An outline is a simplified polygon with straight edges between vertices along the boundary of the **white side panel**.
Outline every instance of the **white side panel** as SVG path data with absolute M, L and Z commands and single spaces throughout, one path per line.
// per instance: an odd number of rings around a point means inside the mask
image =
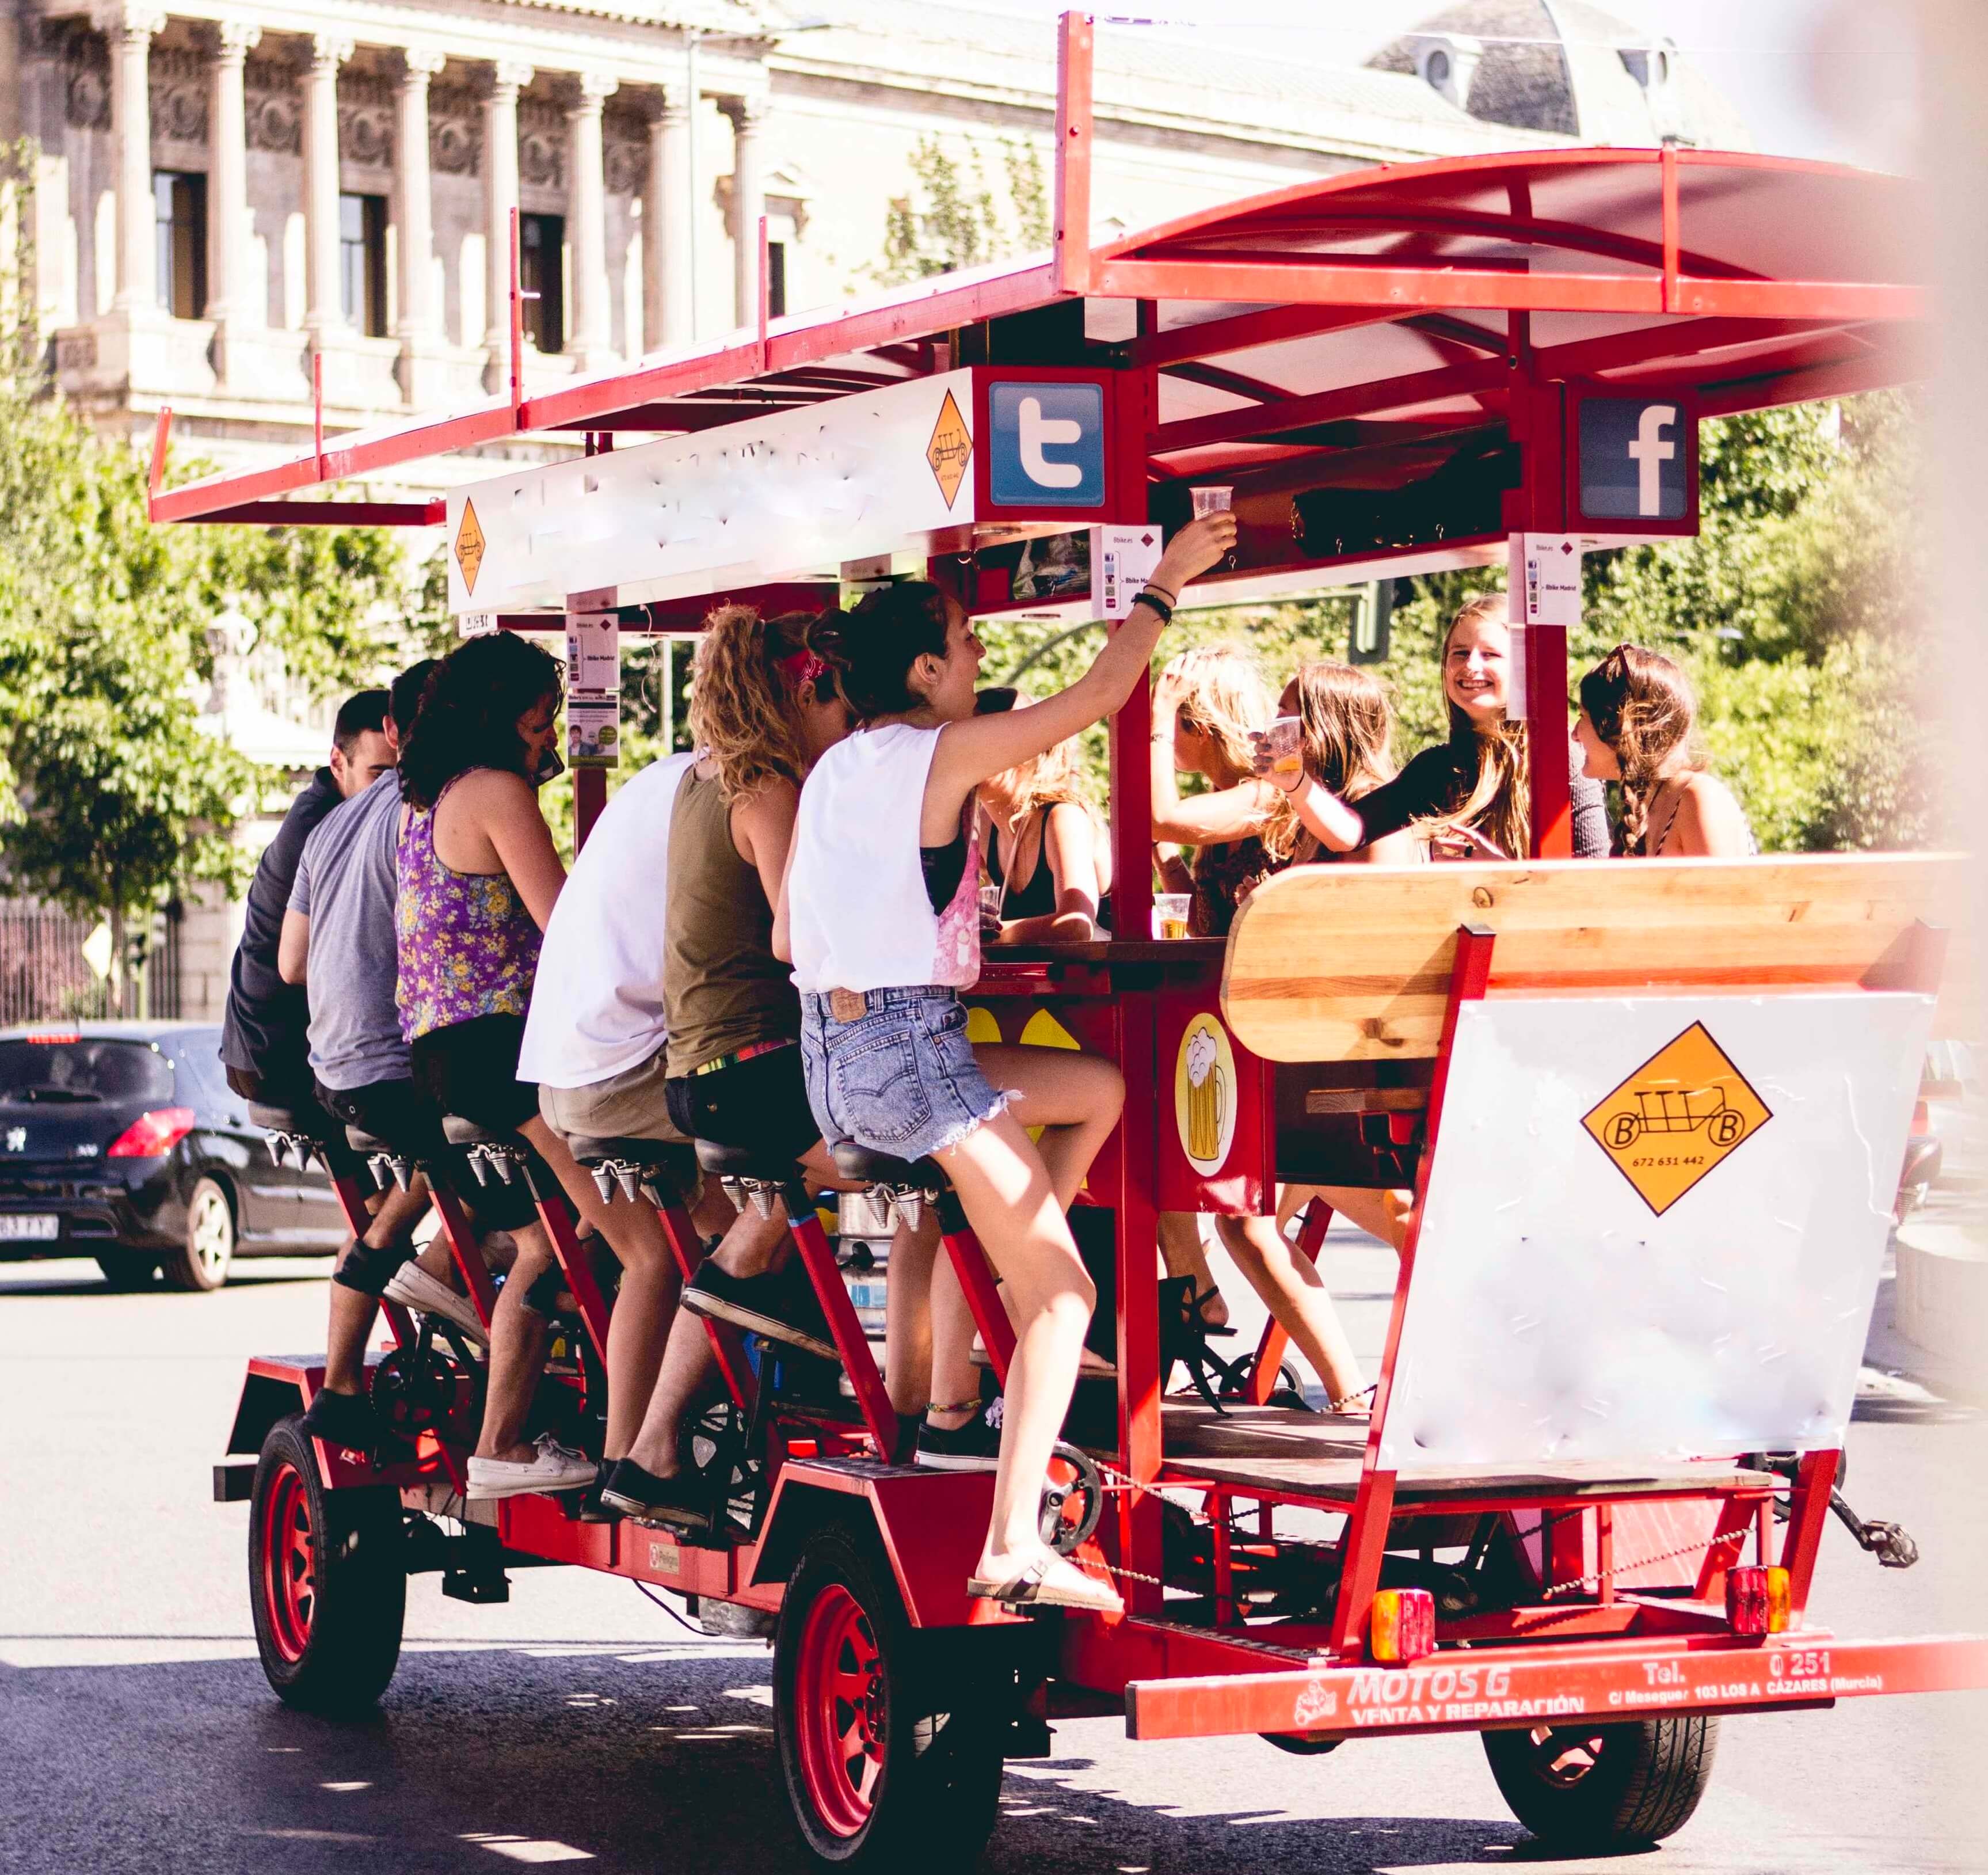
M 569 594 L 619 587 L 624 601 L 671 597 L 834 570 L 842 562 L 916 546 L 931 533 L 972 521 L 974 476 L 948 473 L 951 501 L 928 455 L 943 414 L 949 432 L 972 425 L 971 371 L 964 370 L 710 430 L 468 484 L 446 496 L 451 611 L 559 608 Z M 471 583 L 461 551 L 465 506 L 473 504 L 482 548 Z
M 1932 1014 L 1929 997 L 1860 992 L 1747 997 L 1490 1000 L 1462 1007 L 1380 1457 L 1384 1467 L 1520 1467 L 1549 1460 L 1653 1459 L 1831 1447 L 1841 1443 L 1875 1293 Z M 1658 1215 L 1582 1120 L 1696 1021 L 1771 1114 Z M 1689 1134 L 1659 1150 L 1706 1150 Z

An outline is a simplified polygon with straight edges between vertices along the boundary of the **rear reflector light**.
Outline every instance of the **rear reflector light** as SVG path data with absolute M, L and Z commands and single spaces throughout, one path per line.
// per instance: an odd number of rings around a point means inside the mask
M 1370 1621 L 1370 1655 L 1375 1662 L 1390 1664 L 1408 1664 L 1435 1651 L 1435 1612 L 1432 1593 L 1422 1589 L 1383 1589 L 1375 1593 Z
M 24 1037 L 28 1044 L 39 1045 L 52 1045 L 75 1044 L 82 1041 L 80 1031 L 75 1030 L 29 1030 Z
M 1726 1578 L 1726 1609 L 1729 1622 L 1736 1634 L 1757 1636 L 1786 1632 L 1790 1626 L 1790 1604 L 1789 1571 L 1781 1567 L 1743 1566 L 1729 1570 Z
M 194 1109 L 177 1106 L 145 1112 L 107 1148 L 106 1156 L 140 1158 L 164 1156 L 194 1128 L 196 1117 Z
M 1929 1109 L 1926 1100 L 1920 1099 L 1915 1102 L 1910 1130 L 1911 1135 L 1916 1137 L 1928 1136 L 1931 1132 Z

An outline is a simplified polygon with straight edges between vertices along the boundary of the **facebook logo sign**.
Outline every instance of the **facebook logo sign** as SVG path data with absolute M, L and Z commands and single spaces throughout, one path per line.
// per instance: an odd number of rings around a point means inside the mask
M 1010 506 L 1092 508 L 1101 506 L 1105 498 L 1104 401 L 1102 388 L 1097 384 L 996 381 L 988 387 L 989 426 L 989 489 L 992 503 Z
M 1658 399 L 1587 398 L 1581 401 L 1579 418 L 1580 509 L 1584 519 L 1681 520 L 1686 515 L 1688 503 L 1686 414 L 1679 402 Z

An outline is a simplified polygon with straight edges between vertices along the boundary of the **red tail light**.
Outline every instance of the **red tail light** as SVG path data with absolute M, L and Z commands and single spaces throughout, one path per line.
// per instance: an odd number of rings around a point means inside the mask
M 1929 1111 L 1927 1102 L 1922 1098 L 1915 1102 L 1910 1130 L 1912 1136 L 1920 1137 L 1929 1135 L 1931 1131 Z
M 194 1109 L 178 1106 L 145 1112 L 106 1149 L 106 1157 L 150 1157 L 165 1155 L 194 1128 L 196 1117 Z

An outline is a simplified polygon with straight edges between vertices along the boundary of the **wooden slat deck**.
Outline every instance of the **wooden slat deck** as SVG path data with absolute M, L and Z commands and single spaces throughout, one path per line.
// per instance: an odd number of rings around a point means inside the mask
M 1351 1504 L 1357 1493 L 1367 1434 L 1366 1420 L 1275 1406 L 1233 1406 L 1219 1416 L 1199 1402 L 1167 1402 L 1164 1408 L 1166 1474 L 1173 1479 L 1202 1480 L 1239 1489 L 1290 1492 Z M 1582 1462 L 1459 1472 L 1450 1467 L 1404 1470 L 1398 1477 L 1396 1507 L 1506 1494 L 1561 1500 L 1769 1488 L 1773 1477 L 1724 1461 L 1708 1460 L 1666 1464 Z

